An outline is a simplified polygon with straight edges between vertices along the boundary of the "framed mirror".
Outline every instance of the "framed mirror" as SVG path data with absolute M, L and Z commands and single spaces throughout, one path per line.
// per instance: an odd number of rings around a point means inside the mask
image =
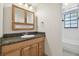
M 34 13 L 29 11 L 27 11 L 26 14 L 26 20 L 27 18 L 26 23 L 29 24 L 34 24 Z
M 14 17 L 13 15 L 14 19 L 14 22 L 19 23 L 25 23 L 25 13 L 24 9 L 18 7 L 14 5 L 13 4 L 13 9 Z
M 15 5 L 12 5 L 12 30 L 34 30 L 34 21 L 35 15 L 34 17 L 34 12 L 32 12 L 22 8 Z

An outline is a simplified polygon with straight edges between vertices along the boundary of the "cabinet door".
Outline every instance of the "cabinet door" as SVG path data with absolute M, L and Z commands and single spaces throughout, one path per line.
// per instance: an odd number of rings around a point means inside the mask
M 43 48 L 39 48 L 39 56 L 43 56 L 44 54 L 44 49 Z
M 16 51 L 12 51 L 8 53 L 3 53 L 4 56 L 20 56 L 20 50 L 14 50 Z
M 44 54 L 44 41 L 41 41 L 39 44 L 39 56 L 43 56 Z
M 38 56 L 38 44 L 33 44 L 31 47 L 31 56 Z
M 25 56 L 30 56 L 31 51 L 30 50 L 31 47 L 29 46 L 30 47 L 26 47 L 22 49 L 22 55 Z

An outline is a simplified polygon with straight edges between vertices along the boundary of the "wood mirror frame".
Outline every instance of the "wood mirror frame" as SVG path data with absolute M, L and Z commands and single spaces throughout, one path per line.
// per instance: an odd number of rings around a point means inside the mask
M 22 8 L 15 5 L 12 5 L 12 28 L 13 32 L 15 30 L 34 30 L 34 22 L 35 22 L 34 19 L 35 21 L 35 16 L 34 12 L 32 12 L 28 10 Z M 16 8 L 20 9 L 24 11 L 24 20 L 25 22 L 24 23 L 16 22 L 14 21 L 16 20 L 15 17 L 16 12 L 15 14 L 15 8 Z M 33 23 L 27 23 L 27 12 L 29 12 L 33 14 Z M 16 28 L 16 25 L 21 25 L 24 26 L 22 25 L 26 26 L 26 28 Z M 27 28 L 27 25 L 28 26 L 33 26 L 32 28 Z

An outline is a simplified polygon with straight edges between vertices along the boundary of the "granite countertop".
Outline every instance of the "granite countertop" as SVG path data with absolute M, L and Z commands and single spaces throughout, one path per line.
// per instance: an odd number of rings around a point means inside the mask
M 11 37 L 5 38 L 1 38 L 0 40 L 0 44 L 1 46 L 11 44 L 24 41 L 34 39 L 34 38 L 45 37 L 45 33 L 36 33 L 38 34 L 33 34 L 36 36 L 29 38 L 21 38 L 21 36 Z

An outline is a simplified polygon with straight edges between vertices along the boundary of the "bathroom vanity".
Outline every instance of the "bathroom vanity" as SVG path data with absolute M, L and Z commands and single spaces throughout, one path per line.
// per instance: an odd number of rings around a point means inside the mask
M 28 35 L 26 35 L 25 34 L 27 33 L 16 33 L 12 34 L 14 33 L 10 34 L 4 34 L 2 39 L 1 37 L 0 39 L 0 55 L 5 56 L 43 56 L 44 54 L 44 45 L 45 37 L 45 33 L 39 32 L 28 32 Z M 23 30 L 35 30 L 35 26 L 33 25 L 35 25 L 35 21 L 33 20 L 35 20 L 35 16 L 34 12 L 27 10 L 26 8 L 22 8 L 22 6 L 18 6 L 18 5 L 13 4 L 9 7 L 12 9 L 12 28 L 10 28 L 14 31 Z M 22 36 L 24 35 L 25 35 L 26 36 Z
M 15 37 L 3 38 L 2 39 L 2 43 L 0 45 L 2 47 L 1 50 L 1 55 L 4 56 L 43 56 L 44 54 L 44 44 L 45 38 L 45 34 L 41 33 L 37 33 L 39 34 L 35 34 L 35 36 L 30 38 L 22 38 L 19 36 Z

